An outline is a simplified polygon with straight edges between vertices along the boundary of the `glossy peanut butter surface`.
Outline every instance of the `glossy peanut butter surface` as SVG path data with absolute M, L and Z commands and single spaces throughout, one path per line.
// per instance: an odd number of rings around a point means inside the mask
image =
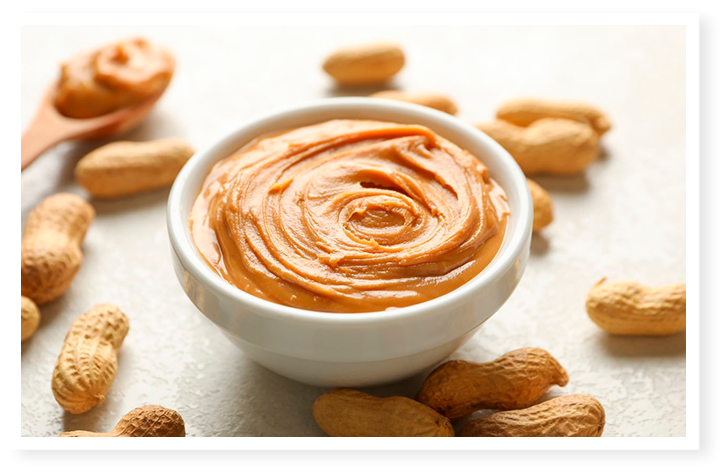
M 162 92 L 170 82 L 175 66 L 174 57 L 164 49 L 153 45 L 140 37 L 111 44 L 97 50 L 77 55 L 62 65 L 54 102 L 56 107 L 63 115 L 74 118 L 87 118 L 99 116 L 143 101 Z
M 358 120 L 335 120 L 257 139 L 212 167 L 189 215 L 193 240 L 206 261 L 222 278 L 248 293 L 281 304 L 311 310 L 338 312 L 368 312 L 407 306 L 433 299 L 465 284 L 490 263 L 502 244 L 509 215 L 505 192 L 490 178 L 486 166 L 471 154 L 422 126 Z

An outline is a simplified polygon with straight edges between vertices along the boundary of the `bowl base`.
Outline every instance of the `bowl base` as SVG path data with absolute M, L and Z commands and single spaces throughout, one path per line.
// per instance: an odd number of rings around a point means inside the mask
M 247 342 L 223 330 L 223 334 L 246 354 L 262 366 L 289 379 L 309 385 L 323 387 L 361 387 L 381 385 L 403 380 L 430 369 L 448 357 L 475 334 L 480 326 L 465 335 L 444 345 L 419 353 L 403 357 L 376 361 L 354 362 L 330 362 L 301 359 L 272 352 Z

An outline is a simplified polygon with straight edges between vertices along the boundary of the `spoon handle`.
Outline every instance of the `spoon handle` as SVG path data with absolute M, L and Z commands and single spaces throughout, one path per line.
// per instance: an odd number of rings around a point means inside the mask
M 50 87 L 30 125 L 23 134 L 21 138 L 21 171 L 25 169 L 44 152 L 53 146 L 63 141 L 71 139 L 98 139 L 112 136 L 126 131 L 137 124 L 146 117 L 161 95 L 163 91 L 142 102 L 96 117 L 81 119 L 70 118 L 60 114 L 53 103 L 54 87 Z
M 81 135 L 86 127 L 83 123 L 76 123 L 61 116 L 50 102 L 45 99 L 33 120 L 21 137 L 21 171 L 26 168 L 45 151 L 61 142 Z
M 21 171 L 26 169 L 30 164 L 44 152 L 67 138 L 68 131 L 61 128 L 44 127 L 42 123 L 34 122 L 23 134 L 21 138 Z

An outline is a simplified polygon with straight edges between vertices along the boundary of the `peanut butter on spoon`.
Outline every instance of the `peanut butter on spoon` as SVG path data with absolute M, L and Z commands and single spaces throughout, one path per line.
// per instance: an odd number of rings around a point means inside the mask
M 21 170 L 25 169 L 47 150 L 61 142 L 73 139 L 96 139 L 115 135 L 130 129 L 146 117 L 165 90 L 174 72 L 175 62 L 170 53 L 141 39 L 133 39 L 109 45 L 98 50 L 79 54 L 61 66 L 61 77 L 48 89 L 33 119 L 21 136 Z
M 175 64 L 173 56 L 164 49 L 153 45 L 144 39 L 137 38 L 111 44 L 97 50 L 80 54 L 63 64 L 54 100 L 55 107 L 65 116 L 73 118 L 87 118 L 99 116 L 143 101 L 161 93 L 168 85 L 174 72 Z

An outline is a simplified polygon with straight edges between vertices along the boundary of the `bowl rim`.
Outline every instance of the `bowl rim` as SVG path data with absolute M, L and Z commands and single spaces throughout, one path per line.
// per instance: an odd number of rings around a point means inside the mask
M 522 170 L 509 153 L 489 136 L 461 119 L 428 107 L 393 100 L 362 97 L 340 97 L 323 99 L 277 110 L 246 121 L 191 157 L 178 174 L 170 192 L 167 205 L 167 228 L 172 247 L 186 271 L 209 289 L 271 318 L 295 320 L 301 322 L 325 322 L 346 325 L 411 319 L 456 304 L 489 284 L 499 280 L 516 262 L 522 249 L 530 240 L 533 215 L 530 193 Z M 212 270 L 201 256 L 191 237 L 187 216 L 182 213 L 187 208 L 182 202 L 192 177 L 205 176 L 213 165 L 244 145 L 251 139 L 240 139 L 250 130 L 262 125 L 273 124 L 293 115 L 308 112 L 331 112 L 345 107 L 417 115 L 444 128 L 454 130 L 472 140 L 479 141 L 489 153 L 487 157 L 478 159 L 500 161 L 508 177 L 513 180 L 517 201 L 507 194 L 510 212 L 508 226 L 513 228 L 512 235 L 506 232 L 503 243 L 493 260 L 477 275 L 456 289 L 430 300 L 409 306 L 389 310 L 355 313 L 327 312 L 297 308 L 266 300 L 243 291 L 226 281 Z M 514 211 L 513 202 L 521 203 L 519 209 Z M 213 160 L 209 159 L 211 155 L 221 155 Z M 192 201 L 200 191 L 195 189 Z M 276 127 L 269 127 L 267 131 L 274 131 Z M 200 166 L 209 161 L 208 167 Z M 502 176 L 498 183 L 503 186 Z M 308 125 L 321 122 L 317 120 Z

